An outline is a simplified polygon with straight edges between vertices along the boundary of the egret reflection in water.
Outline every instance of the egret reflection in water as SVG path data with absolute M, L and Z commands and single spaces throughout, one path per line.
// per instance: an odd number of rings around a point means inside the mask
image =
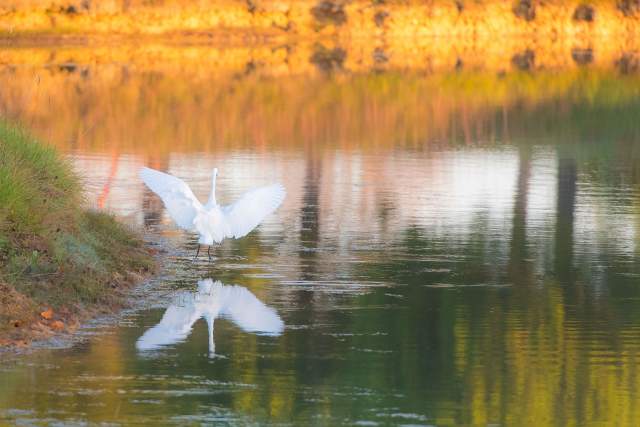
M 244 331 L 273 336 L 280 335 L 284 329 L 284 323 L 274 309 L 267 306 L 257 299 L 255 295 L 244 287 L 235 285 L 225 285 L 220 282 L 208 279 L 198 281 L 198 292 L 182 292 L 176 296 L 158 324 L 145 332 L 138 340 L 136 344 L 137 349 L 141 351 L 154 350 L 184 341 L 189 335 L 195 322 L 201 318 L 206 320 L 208 328 L 209 356 L 213 357 L 215 353 L 214 332 L 214 319 L 221 317 L 229 319 Z

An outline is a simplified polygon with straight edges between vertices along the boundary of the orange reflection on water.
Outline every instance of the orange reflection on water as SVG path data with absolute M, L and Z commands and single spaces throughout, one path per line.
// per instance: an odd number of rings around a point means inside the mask
M 160 45 L 116 48 L 103 47 L 19 48 L 0 51 L 0 114 L 20 121 L 46 141 L 66 151 L 142 153 L 160 158 L 171 152 L 218 151 L 232 149 L 266 150 L 272 147 L 295 149 L 301 146 L 328 146 L 371 150 L 444 144 L 454 141 L 468 144 L 503 142 L 523 131 L 522 111 L 535 115 L 551 109 L 558 114 L 555 125 L 578 104 L 592 108 L 624 106 L 640 95 L 640 79 L 635 71 L 640 60 L 632 53 L 613 49 L 592 50 L 592 63 L 583 66 L 573 62 L 574 50 L 557 45 L 555 55 L 516 44 L 499 56 L 482 59 L 484 51 L 457 53 L 455 45 L 449 50 L 426 48 L 410 55 L 416 62 L 407 64 L 393 62 L 409 53 L 393 55 L 384 63 L 369 62 L 370 53 L 360 49 L 318 45 L 275 48 L 267 47 L 225 49 L 202 46 L 180 48 Z

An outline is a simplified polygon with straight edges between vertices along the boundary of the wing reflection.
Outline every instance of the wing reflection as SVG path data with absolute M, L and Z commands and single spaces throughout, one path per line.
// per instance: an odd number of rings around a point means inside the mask
M 220 282 L 207 279 L 198 282 L 198 292 L 186 292 L 177 296 L 165 312 L 160 322 L 155 326 L 145 332 L 138 340 L 136 344 L 137 349 L 141 351 L 153 350 L 183 341 L 188 337 L 195 322 L 201 318 L 205 319 L 208 325 L 209 347 L 209 355 L 213 358 L 215 351 L 215 345 L 213 336 L 214 324 L 215 319 L 219 317 L 228 318 L 244 331 L 277 336 L 281 334 L 284 329 L 284 323 L 274 309 L 267 306 L 259 300 L 245 287 L 234 285 L 225 285 Z

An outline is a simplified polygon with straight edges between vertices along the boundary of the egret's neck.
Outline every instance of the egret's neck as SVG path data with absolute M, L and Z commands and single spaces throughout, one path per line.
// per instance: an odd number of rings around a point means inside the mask
M 217 205 L 215 193 L 216 193 L 216 185 L 217 169 L 213 171 L 212 180 L 212 186 L 210 195 L 209 199 L 207 203 L 207 207 L 211 208 L 216 206 Z
M 206 318 L 208 329 L 208 343 L 209 357 L 212 357 L 211 358 L 215 356 L 215 346 L 213 333 L 214 331 L 214 323 L 215 317 L 210 314 L 206 316 Z

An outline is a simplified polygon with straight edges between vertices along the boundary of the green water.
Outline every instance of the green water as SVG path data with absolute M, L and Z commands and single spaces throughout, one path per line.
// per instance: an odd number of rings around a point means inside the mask
M 77 88 L 53 112 L 18 106 L 0 92 L 2 113 L 29 123 L 67 154 L 86 182 L 88 203 L 145 229 L 150 239 L 167 250 L 161 275 L 134 293 L 134 308 L 114 319 L 102 319 L 86 326 L 72 345 L 5 357 L 0 366 L 0 423 L 28 425 L 124 424 L 465 425 L 637 425 L 640 415 L 640 114 L 638 78 L 615 71 L 565 74 L 491 74 L 490 81 L 514 90 L 496 102 L 490 89 L 465 85 L 479 79 L 458 74 L 439 76 L 383 71 L 285 76 L 235 76 L 214 89 L 219 107 L 191 99 L 208 85 L 145 69 L 120 71 L 89 64 L 87 74 L 34 67 L 22 72 L 57 78 L 34 102 L 38 105 L 55 86 Z M 181 176 L 205 200 L 212 167 L 220 167 L 219 198 L 224 204 L 250 188 L 280 180 L 289 193 L 283 206 L 257 230 L 242 240 L 224 242 L 210 264 L 204 255 L 194 263 L 195 237 L 175 230 L 158 199 L 141 185 L 135 173 L 144 164 Z M 207 279 L 242 288 L 237 313 L 216 318 L 210 343 L 205 315 L 222 302 L 219 292 L 201 289 Z M 19 87 L 21 80 L 5 68 L 0 76 L 5 84 Z M 145 96 L 122 98 L 128 90 L 163 94 L 151 101 Z M 549 90 L 546 81 L 568 80 L 565 90 Z M 256 313 L 253 327 L 243 327 L 243 317 Z M 160 328 L 181 316 L 197 318 Z M 94 128 L 80 130 L 86 121 Z

